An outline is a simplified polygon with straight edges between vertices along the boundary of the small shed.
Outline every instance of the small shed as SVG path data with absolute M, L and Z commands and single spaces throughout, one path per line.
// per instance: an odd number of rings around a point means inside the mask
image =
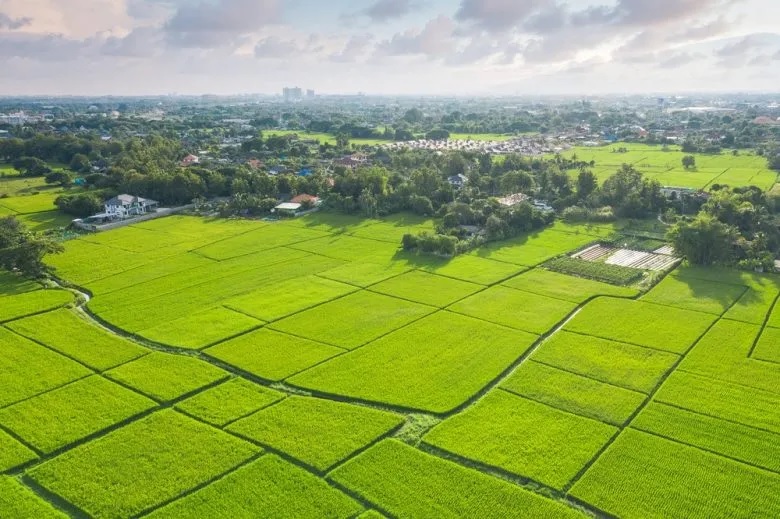
M 298 203 L 286 202 L 278 205 L 274 208 L 276 213 L 281 216 L 295 216 L 297 212 L 302 208 L 302 204 Z

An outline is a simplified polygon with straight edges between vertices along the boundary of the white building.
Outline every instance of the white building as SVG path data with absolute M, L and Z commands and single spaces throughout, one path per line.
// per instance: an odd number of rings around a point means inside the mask
M 156 212 L 160 204 L 156 201 L 130 195 L 123 194 L 115 197 L 109 200 L 105 203 L 105 214 L 113 219 L 122 218 Z

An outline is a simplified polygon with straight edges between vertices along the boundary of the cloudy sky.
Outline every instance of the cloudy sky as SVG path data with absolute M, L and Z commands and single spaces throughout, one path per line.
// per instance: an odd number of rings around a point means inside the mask
M 0 94 L 55 94 L 276 93 L 285 85 L 311 88 L 323 93 L 421 94 L 531 94 L 711 91 L 780 91 L 780 0 L 0 0 Z

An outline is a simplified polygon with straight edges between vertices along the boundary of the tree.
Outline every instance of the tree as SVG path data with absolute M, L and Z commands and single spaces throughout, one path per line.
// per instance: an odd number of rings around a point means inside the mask
M 501 189 L 504 194 L 508 194 L 522 192 L 526 192 L 532 189 L 534 185 L 534 180 L 531 175 L 523 171 L 510 171 L 502 176 L 500 180 Z
M 60 196 L 55 199 L 55 205 L 62 211 L 68 214 L 81 218 L 87 217 L 93 215 L 102 211 L 104 207 L 103 200 L 94 193 L 81 193 L 71 196 Z
M 12 161 L 12 166 L 23 176 L 29 177 L 38 176 L 44 176 L 52 171 L 44 161 L 35 157 L 22 157 Z
M 53 254 L 62 252 L 64 247 L 48 238 L 36 235 L 30 232 L 13 216 L 0 218 L 0 266 L 11 271 L 16 270 L 27 276 L 34 277 L 40 277 L 45 271 L 43 259 L 46 254 Z
M 733 257 L 733 246 L 737 233 L 734 228 L 721 222 L 711 215 L 701 212 L 692 222 L 681 221 L 674 225 L 668 234 L 668 238 L 672 243 L 677 252 L 687 258 L 690 263 L 700 265 L 727 264 Z
M 423 114 L 421 110 L 417 108 L 412 108 L 407 111 L 403 116 L 403 120 L 411 124 L 413 124 L 421 122 L 423 118 Z
M 685 155 L 682 159 L 682 164 L 683 166 L 686 170 L 695 169 L 696 165 L 696 161 L 694 156 L 692 155 Z
M 87 156 L 79 153 L 75 154 L 70 162 L 69 166 L 72 171 L 82 173 L 89 173 L 92 169 L 91 162 Z
M 433 140 L 446 140 L 450 138 L 450 132 L 446 130 L 442 129 L 433 129 L 426 134 L 426 139 Z
M 64 187 L 66 187 L 71 184 L 71 177 L 66 172 L 62 171 L 53 171 L 45 176 L 45 182 L 48 184 L 59 184 Z
M 585 169 L 581 169 L 577 178 L 577 194 L 581 201 L 585 199 L 597 189 L 598 185 L 597 177 L 591 170 Z

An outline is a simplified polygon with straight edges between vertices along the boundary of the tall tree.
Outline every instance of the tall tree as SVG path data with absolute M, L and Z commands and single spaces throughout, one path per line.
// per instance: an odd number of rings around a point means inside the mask
M 0 266 L 8 270 L 17 270 L 29 277 L 40 277 L 46 269 L 43 260 L 45 255 L 62 252 L 64 248 L 59 244 L 45 237 L 33 234 L 26 229 L 22 223 L 12 216 L 0 218 Z

